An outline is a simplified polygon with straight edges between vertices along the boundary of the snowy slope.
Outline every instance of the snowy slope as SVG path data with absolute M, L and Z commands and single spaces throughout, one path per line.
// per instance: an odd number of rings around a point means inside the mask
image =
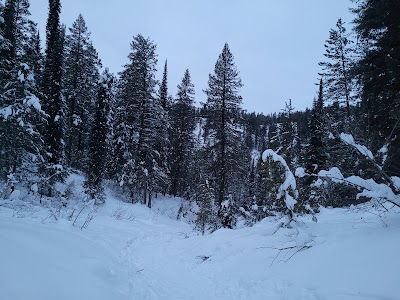
M 395 213 L 386 215 L 383 219 L 360 208 L 344 209 L 323 209 L 315 223 L 306 218 L 298 229 L 277 229 L 277 220 L 267 219 L 251 228 L 232 230 L 222 229 L 210 235 L 200 236 L 193 232 L 191 226 L 175 219 L 181 200 L 167 198 L 155 199 L 154 207 L 150 210 L 139 204 L 134 205 L 120 202 L 109 193 L 106 204 L 101 206 L 87 229 L 82 230 L 65 220 L 49 223 L 45 212 L 39 210 L 24 218 L 13 217 L 14 211 L 0 206 L 0 299 L 30 299 L 34 300 L 57 299 L 280 299 L 400 299 L 400 284 L 398 250 L 400 246 L 400 215 Z M 282 251 L 272 248 L 292 248 Z M 312 247 L 298 252 L 304 246 Z

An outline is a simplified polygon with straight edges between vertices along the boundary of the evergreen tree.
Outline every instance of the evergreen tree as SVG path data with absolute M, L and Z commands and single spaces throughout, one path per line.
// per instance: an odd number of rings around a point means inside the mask
M 112 104 L 114 76 L 106 69 L 103 73 L 98 83 L 98 95 L 95 110 L 95 117 L 91 132 L 89 147 L 89 155 L 85 185 L 87 194 L 93 199 L 103 202 L 105 201 L 103 190 L 102 181 L 104 178 L 104 169 L 106 160 L 107 142 L 108 133 L 110 125 L 110 104 Z
M 357 15 L 354 21 L 355 31 L 362 46 L 361 57 L 353 70 L 360 85 L 361 106 L 363 110 L 366 130 L 366 134 L 370 149 L 375 153 L 384 145 L 389 149 L 387 159 L 383 167 L 388 174 L 399 176 L 400 172 L 400 128 L 399 123 L 400 107 L 400 4 L 397 0 L 364 0 L 357 1 L 358 7 L 352 11 Z
M 244 195 L 244 200 L 240 209 L 246 219 L 248 224 L 254 224 L 254 222 L 263 218 L 256 212 L 262 212 L 258 210 L 258 186 L 258 169 L 256 169 L 256 163 L 259 167 L 259 163 L 253 160 L 251 166 L 250 172 L 247 180 L 246 191 Z
M 27 47 L 27 56 L 29 63 L 32 67 L 33 74 L 38 87 L 38 91 L 42 96 L 40 87 L 41 87 L 43 73 L 44 63 L 44 57 L 42 53 L 41 42 L 40 35 L 38 30 L 34 28 L 28 42 L 29 47 Z
M 291 100 L 289 100 L 289 103 L 285 103 L 285 108 L 282 115 L 282 120 L 280 136 L 280 151 L 276 153 L 281 155 L 285 160 L 288 164 L 290 169 L 293 170 L 298 166 L 298 157 L 299 149 L 300 144 L 298 135 L 297 124 L 293 120 L 294 106 L 293 108 Z
M 44 110 L 48 116 L 45 131 L 45 140 L 48 154 L 47 161 L 48 184 L 50 184 L 48 192 L 49 196 L 53 195 L 51 185 L 58 179 L 62 179 L 61 172 L 62 174 L 64 163 L 64 151 L 63 142 L 64 103 L 61 92 L 63 56 L 64 38 L 64 34 L 63 29 L 60 25 L 60 17 L 61 5 L 60 0 L 49 0 L 49 14 L 46 27 L 46 51 L 42 90 L 44 95 Z
M 155 129 L 157 133 L 156 140 L 156 150 L 159 156 L 159 168 L 162 169 L 165 174 L 164 178 L 158 178 L 162 180 L 156 185 L 155 192 L 160 192 L 165 195 L 169 187 L 170 183 L 169 177 L 168 177 L 171 167 L 170 157 L 171 147 L 170 137 L 171 133 L 170 120 L 170 112 L 172 100 L 171 99 L 172 97 L 168 96 L 167 73 L 167 60 L 165 63 L 162 82 L 161 83 L 159 91 L 159 97 L 155 99 L 158 113 L 157 119 L 158 119 L 157 125 Z
M 336 24 L 336 29 L 330 29 L 330 38 L 326 41 L 325 48 L 326 52 L 324 55 L 327 59 L 327 61 L 318 63 L 323 69 L 322 75 L 324 79 L 325 89 L 325 101 L 332 101 L 338 108 L 342 105 L 346 107 L 346 116 L 340 116 L 340 110 L 337 111 L 335 118 L 339 117 L 343 120 L 342 125 L 338 130 L 350 130 L 350 119 L 351 111 L 350 106 L 352 101 L 351 97 L 352 87 L 352 81 L 349 72 L 353 65 L 352 56 L 353 50 L 351 47 L 352 42 L 349 38 L 349 34 L 346 33 L 346 29 L 341 19 L 339 19 Z
M 233 205 L 231 195 L 234 201 L 240 196 L 234 193 L 236 188 L 244 178 L 247 172 L 248 158 L 243 155 L 244 147 L 241 134 L 237 127 L 241 112 L 241 106 L 242 98 L 238 95 L 239 89 L 243 86 L 234 62 L 233 56 L 226 43 L 216 63 L 214 74 L 209 74 L 208 88 L 205 92 L 207 96 L 207 122 L 206 126 L 209 133 L 209 144 L 207 148 L 210 170 L 213 175 L 213 183 L 220 214 L 221 222 L 224 227 L 233 227 L 229 218 L 225 218 L 222 213 L 223 209 L 223 203 L 228 200 Z
M 126 65 L 120 77 L 118 101 L 119 108 L 116 113 L 115 139 L 117 145 L 118 161 L 120 170 L 118 175 L 120 184 L 129 187 L 133 202 L 135 192 L 141 192 L 144 203 L 151 207 L 152 192 L 163 191 L 167 183 L 167 176 L 160 154 L 156 149 L 159 145 L 160 137 L 157 132 L 161 121 L 160 116 L 164 116 L 164 111 L 155 95 L 155 88 L 157 84 L 155 77 L 157 60 L 155 51 L 156 45 L 141 35 L 137 35 L 131 44 L 132 51 L 129 55 L 130 63 Z
M 9 0 L 2 10 L 0 29 L 2 33 L 3 42 L 0 47 L 0 173 L 1 177 L 10 176 L 18 181 L 25 180 L 28 171 L 37 173 L 35 160 L 40 161 L 43 151 L 43 145 L 41 137 L 38 131 L 38 124 L 43 123 L 43 113 L 41 108 L 38 89 L 34 74 L 34 68 L 31 55 L 36 54 L 31 52 L 32 48 L 28 43 L 36 31 L 36 26 L 30 19 L 29 4 L 28 0 Z
M 197 217 L 195 223 L 197 229 L 199 229 L 203 236 L 208 229 L 215 230 L 216 228 L 216 224 L 215 215 L 213 209 L 214 208 L 213 201 L 214 198 L 212 189 L 209 184 L 208 180 L 204 180 L 206 181 L 201 181 L 198 187 L 198 192 L 196 196 L 196 201 L 198 208 Z
M 188 198 L 188 187 L 190 179 L 190 163 L 192 159 L 194 143 L 194 137 L 193 132 L 195 128 L 194 87 L 191 81 L 189 70 L 186 70 L 181 83 L 178 87 L 176 99 L 171 108 L 171 143 L 172 147 L 171 152 L 171 195 L 184 197 Z
M 322 202 L 321 190 L 317 188 L 313 185 L 317 179 L 316 175 L 322 170 L 326 169 L 329 165 L 328 160 L 327 132 L 325 114 L 324 103 L 323 81 L 321 77 L 319 88 L 318 98 L 313 100 L 314 101 L 311 113 L 311 119 L 309 123 L 309 137 L 308 144 L 304 152 L 304 157 L 303 162 L 305 166 L 304 174 L 298 178 L 300 195 L 298 200 L 301 208 L 305 207 L 307 204 L 316 209 Z
M 306 170 L 311 174 L 317 174 L 321 170 L 325 169 L 328 165 L 327 159 L 326 134 L 327 136 L 324 110 L 323 87 L 323 83 L 322 78 L 320 81 L 318 99 L 314 100 L 311 119 L 309 127 L 310 131 L 310 136 L 309 143 L 306 158 L 307 156 Z
M 265 217 L 272 212 L 279 213 L 283 213 L 289 217 L 289 222 L 293 217 L 294 207 L 297 202 L 298 192 L 295 178 L 289 168 L 283 157 L 277 154 L 272 149 L 267 149 L 262 155 L 261 164 L 259 168 L 260 192 L 256 213 L 257 218 L 258 220 Z
M 90 39 L 90 33 L 82 16 L 80 14 L 69 30 L 71 32 L 66 36 L 65 51 L 65 67 L 63 75 L 63 89 L 66 96 L 67 107 L 66 116 L 66 157 L 69 165 L 78 168 L 83 166 L 82 157 L 86 156 L 84 152 L 87 147 L 90 128 L 89 124 L 92 122 L 93 103 L 96 96 L 96 83 L 99 79 L 99 73 L 100 61 Z
M 167 63 L 167 59 L 165 62 L 164 68 L 163 77 L 160 88 L 159 95 L 161 104 L 165 112 L 169 110 L 168 91 L 168 82 L 167 78 L 168 76 Z

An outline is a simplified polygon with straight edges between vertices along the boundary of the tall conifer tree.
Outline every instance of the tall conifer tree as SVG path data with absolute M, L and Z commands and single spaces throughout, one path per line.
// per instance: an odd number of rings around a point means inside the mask
M 309 173 L 314 174 L 318 174 L 319 171 L 325 169 L 328 163 L 327 160 L 326 134 L 327 136 L 326 128 L 324 110 L 323 87 L 323 80 L 321 79 L 320 81 L 318 97 L 314 102 L 312 110 L 312 114 L 309 127 L 310 132 L 310 136 L 309 145 L 307 151 L 307 163 L 306 167 Z
M 35 172 L 34 159 L 40 161 L 40 156 L 43 155 L 42 140 L 38 130 L 38 124 L 43 122 L 43 113 L 41 109 L 40 96 L 35 78 L 33 59 L 35 52 L 30 42 L 36 32 L 36 25 L 30 19 L 29 4 L 28 0 L 8 0 L 2 11 L 0 28 L 4 34 L 0 49 L 0 172 L 2 176 L 9 175 L 15 177 L 17 172 L 19 179 L 27 176 L 26 172 Z
M 151 198 L 153 193 L 163 191 L 168 184 L 167 171 L 159 151 L 160 141 L 167 137 L 161 137 L 157 129 L 161 127 L 162 118 L 165 114 L 161 105 L 155 94 L 157 83 L 155 78 L 157 58 L 155 50 L 157 45 L 140 35 L 135 36 L 131 45 L 132 51 L 129 55 L 130 62 L 126 66 L 120 77 L 118 100 L 116 115 L 115 137 L 118 156 L 119 172 L 119 179 L 120 185 L 125 185 L 130 189 L 133 202 L 136 191 L 142 193 L 142 201 L 151 207 Z
M 384 145 L 389 149 L 387 159 L 383 168 L 391 175 L 400 176 L 400 77 L 400 2 L 396 0 L 363 0 L 357 2 L 358 6 L 352 11 L 357 15 L 354 21 L 355 30 L 361 45 L 364 45 L 361 52 L 361 57 L 354 70 L 361 88 L 360 94 L 365 123 L 367 140 L 369 141 L 369 148 L 374 152 L 378 151 Z
M 110 125 L 110 104 L 112 104 L 114 76 L 106 69 L 101 76 L 98 83 L 98 94 L 95 109 L 95 114 L 94 121 L 92 126 L 89 146 L 87 170 L 86 171 L 87 174 L 85 184 L 87 194 L 93 199 L 101 202 L 105 201 L 103 190 L 102 181 L 104 179 L 105 165 L 107 153 L 107 141 Z
M 160 100 L 162 106 L 165 111 L 168 111 L 169 107 L 168 98 L 168 72 L 167 61 L 166 59 L 164 67 L 163 76 L 161 83 L 159 94 Z
M 82 157 L 86 157 L 85 152 L 88 141 L 88 137 L 90 133 L 90 126 L 92 119 L 93 104 L 97 95 L 96 86 L 99 79 L 99 73 L 100 61 L 91 41 L 89 32 L 83 17 L 80 14 L 77 19 L 69 29 L 69 33 L 66 37 L 65 50 L 65 65 L 63 77 L 63 89 L 66 96 L 67 107 L 66 112 L 66 156 L 68 164 L 73 167 L 82 168 L 83 164 Z
M 330 36 L 325 45 L 326 52 L 324 55 L 328 61 L 320 62 L 319 64 L 323 69 L 322 75 L 324 79 L 325 91 L 325 103 L 330 101 L 336 106 L 338 111 L 341 106 L 345 106 L 346 114 L 342 117 L 339 111 L 336 113 L 335 120 L 339 116 L 342 120 L 338 121 L 343 125 L 338 129 L 349 131 L 352 99 L 352 80 L 350 75 L 350 71 L 353 65 L 353 49 L 351 48 L 352 42 L 341 19 L 339 19 L 336 24 L 336 28 L 330 30 Z
M 205 91 L 207 98 L 206 106 L 207 108 L 207 129 L 210 133 L 209 138 L 210 142 L 207 151 L 210 162 L 210 170 L 213 175 L 214 189 L 216 193 L 216 198 L 220 213 L 221 222 L 224 227 L 231 227 L 231 216 L 226 216 L 227 205 L 233 205 L 237 195 L 234 195 L 234 186 L 247 170 L 246 158 L 241 155 L 245 149 L 242 138 L 237 126 L 241 115 L 241 108 L 242 98 L 239 94 L 239 89 L 243 86 L 235 64 L 233 56 L 227 43 L 225 45 L 216 63 L 214 74 L 209 75 L 208 87 Z
M 194 137 L 193 132 L 195 128 L 194 87 L 191 81 L 189 70 L 186 70 L 183 78 L 181 84 L 178 85 L 178 92 L 170 113 L 171 123 L 171 143 L 172 147 L 171 152 L 171 193 L 176 196 L 188 197 L 188 189 L 190 178 L 190 162 L 192 158 L 194 143 Z
M 64 132 L 63 128 L 64 116 L 64 109 L 65 107 L 61 92 L 62 84 L 63 51 L 64 43 L 64 31 L 60 24 L 60 17 L 61 5 L 60 0 L 49 0 L 49 13 L 46 28 L 46 38 L 45 65 L 43 79 L 43 84 L 42 88 L 44 96 L 44 109 L 47 115 L 47 123 L 45 131 L 45 138 L 48 154 L 47 160 L 48 164 L 46 168 L 48 172 L 50 186 L 48 192 L 51 197 L 52 191 L 51 186 L 54 181 L 62 178 L 61 174 L 64 166 L 64 151 L 63 142 Z

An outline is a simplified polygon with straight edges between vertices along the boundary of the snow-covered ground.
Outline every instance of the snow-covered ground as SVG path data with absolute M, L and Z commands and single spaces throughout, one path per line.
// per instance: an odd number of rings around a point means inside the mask
M 398 253 L 400 248 L 400 214 L 394 212 L 381 216 L 375 215 L 376 211 L 361 206 L 349 209 L 322 209 L 316 224 L 309 218 L 304 218 L 297 229 L 277 229 L 277 220 L 267 219 L 252 227 L 233 230 L 221 229 L 209 235 L 201 236 L 194 232 L 189 224 L 176 219 L 181 200 L 166 197 L 155 199 L 154 206 L 151 210 L 143 205 L 123 203 L 109 191 L 106 203 L 101 206 L 87 228 L 82 230 L 67 220 L 50 221 L 45 210 L 34 210 L 20 218 L 21 214 L 12 209 L 0 206 L 0 299 L 8 300 L 87 299 L 105 300 L 112 299 L 318 299 L 400 299 L 400 262 Z

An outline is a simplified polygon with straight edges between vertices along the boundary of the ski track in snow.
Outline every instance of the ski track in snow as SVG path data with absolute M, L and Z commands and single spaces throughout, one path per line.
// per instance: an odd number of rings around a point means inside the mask
M 205 236 L 200 236 L 187 224 L 175 219 L 181 200 L 165 197 L 154 200 L 154 207 L 150 210 L 143 205 L 122 203 L 108 191 L 106 204 L 99 207 L 96 216 L 85 231 L 72 226 L 70 222 L 62 219 L 54 223 L 42 224 L 46 212 L 39 210 L 24 218 L 13 217 L 13 210 L 0 206 L 0 300 L 90 299 L 291 299 L 312 300 L 316 299 L 389 300 L 399 299 L 400 292 L 399 277 L 400 263 L 398 259 L 400 215 L 395 213 L 389 214 L 384 223 L 376 216 L 360 209 L 322 209 L 318 223 L 311 222 L 311 218 L 303 218 L 303 225 L 296 229 L 281 228 L 276 232 L 277 220 L 266 219 L 252 227 L 233 230 L 222 229 Z M 312 248 L 296 252 L 301 247 L 311 242 Z M 297 248 L 280 251 L 272 248 L 297 246 Z M 125 218 L 118 220 L 114 217 L 118 210 Z

